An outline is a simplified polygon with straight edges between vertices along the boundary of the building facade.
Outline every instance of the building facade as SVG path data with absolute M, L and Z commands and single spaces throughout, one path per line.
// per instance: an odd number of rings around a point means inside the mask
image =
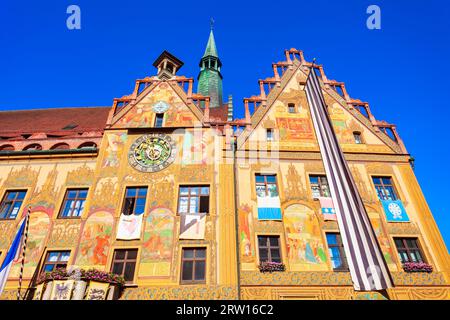
M 0 263 L 6 254 L 22 218 L 29 214 L 22 287 L 37 287 L 36 275 L 59 267 L 102 270 L 122 275 L 126 282 L 118 298 L 123 299 L 450 299 L 450 262 L 448 252 L 412 169 L 413 162 L 393 124 L 374 119 L 368 103 L 350 97 L 343 83 L 328 79 L 322 67 L 306 62 L 301 50 L 285 50 L 285 60 L 273 64 L 273 77 L 259 81 L 259 95 L 244 99 L 245 118 L 234 120 L 232 96 L 223 102 L 221 65 L 212 30 L 201 62 L 197 92 L 193 92 L 194 80 L 178 74 L 184 63 L 165 50 L 155 62 L 156 75 L 137 80 L 132 94 L 114 100 L 112 107 L 71 108 L 0 112 Z M 322 89 L 335 132 L 364 204 L 395 286 L 383 292 L 357 292 L 353 288 L 334 210 L 304 88 L 308 72 L 312 69 L 320 76 Z M 13 265 L 1 299 L 16 299 L 22 260 L 18 259 Z M 43 299 L 42 285 L 37 292 Z

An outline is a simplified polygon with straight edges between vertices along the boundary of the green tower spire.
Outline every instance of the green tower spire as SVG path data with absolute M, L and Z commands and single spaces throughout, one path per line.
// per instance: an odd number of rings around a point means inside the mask
M 223 102 L 222 95 L 222 77 L 220 70 L 222 65 L 218 55 L 213 32 L 212 25 L 207 45 L 203 56 L 200 62 L 200 72 L 198 76 L 198 85 L 197 92 L 203 95 L 210 97 L 210 108 L 214 108 L 221 107 Z M 204 107 L 203 103 L 201 106 Z

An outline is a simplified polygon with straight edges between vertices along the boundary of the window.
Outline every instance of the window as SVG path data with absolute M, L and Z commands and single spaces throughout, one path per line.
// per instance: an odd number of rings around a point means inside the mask
M 255 175 L 256 183 L 256 192 L 258 197 L 274 197 L 278 196 L 278 193 L 276 179 L 276 175 L 267 175 L 257 174 Z
M 425 262 L 424 257 L 419 247 L 417 238 L 394 238 L 395 245 L 396 245 L 399 256 L 401 263 L 410 262 Z
M 268 141 L 272 141 L 274 140 L 273 129 L 266 129 L 266 140 Z
M 162 113 L 157 113 L 155 119 L 155 127 L 159 128 L 163 126 L 163 122 L 164 114 Z
M 288 106 L 288 112 L 291 113 L 296 113 L 296 111 L 295 104 L 291 103 L 289 103 Z
M 79 126 L 76 124 L 70 123 L 72 124 L 69 124 L 62 128 L 62 130 L 72 130 L 76 128 L 77 127 Z
M 178 213 L 209 213 L 209 186 L 180 186 L 179 194 Z
M 331 195 L 326 176 L 320 175 L 312 175 L 308 178 L 310 178 L 311 191 L 312 191 L 313 198 L 326 197 L 330 197 Z
M 6 192 L 0 205 L 0 219 L 15 219 L 17 216 L 26 194 L 26 190 L 19 190 L 17 191 L 8 191 Z
M 7 145 L 3 145 L 0 147 L 0 151 L 14 151 L 15 149 L 13 145 L 5 144 Z
M 42 272 L 50 272 L 56 269 L 57 269 L 61 268 L 66 269 L 70 256 L 70 251 L 48 251 L 46 257 L 43 267 Z
M 259 258 L 260 262 L 276 262 L 281 263 L 280 240 L 279 236 L 258 236 Z
M 361 133 L 359 132 L 353 132 L 354 139 L 356 144 L 362 144 L 363 142 L 362 143 Z
M 381 200 L 397 200 L 398 198 L 394 187 L 392 181 L 391 177 L 372 177 L 374 185 L 375 186 L 378 197 Z
M 38 144 L 32 144 L 27 146 L 22 150 L 26 151 L 37 150 L 42 150 L 42 146 Z
M 136 264 L 137 259 L 137 255 L 138 249 L 116 249 L 114 253 L 111 271 L 113 273 L 122 276 L 127 283 L 133 282 Z
M 206 268 L 206 248 L 183 248 L 182 252 L 181 281 L 183 283 L 194 283 L 205 282 Z
M 78 149 L 93 148 L 97 148 L 97 147 L 96 143 L 92 142 L 86 142 L 84 143 L 79 146 L 78 145 Z
M 144 213 L 145 208 L 147 191 L 147 187 L 127 187 L 126 190 L 125 198 L 122 213 L 125 215 L 130 215 L 135 214 L 139 215 Z
M 328 246 L 329 253 L 333 269 L 337 271 L 347 271 L 348 269 L 345 253 L 340 234 L 338 233 L 326 233 L 326 237 Z
M 54 150 L 66 150 L 70 149 L 70 146 L 66 143 L 59 143 L 54 145 L 49 149 Z
M 82 214 L 84 209 L 85 203 L 87 196 L 88 189 L 72 189 L 66 191 L 65 197 L 60 211 L 59 218 L 67 218 L 80 217 Z

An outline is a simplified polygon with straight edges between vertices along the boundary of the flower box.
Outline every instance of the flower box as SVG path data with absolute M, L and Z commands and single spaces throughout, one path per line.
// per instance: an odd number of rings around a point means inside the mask
M 125 284 L 123 277 L 110 272 L 101 271 L 94 269 L 85 270 L 83 269 L 79 269 L 71 271 L 67 271 L 67 269 L 59 268 L 51 272 L 46 272 L 41 274 L 38 278 L 36 284 L 38 285 L 42 283 L 54 280 L 64 280 L 68 279 L 77 280 L 90 281 L 94 281 L 112 284 L 121 287 Z
M 425 272 L 430 273 L 433 271 L 433 267 L 430 265 L 426 263 L 420 262 L 407 262 L 403 264 L 403 270 L 406 272 Z
M 261 272 L 263 273 L 267 272 L 271 273 L 272 272 L 281 272 L 285 271 L 285 266 L 283 263 L 273 262 L 261 262 L 258 267 L 260 271 Z
M 109 272 L 101 271 L 94 269 L 87 270 L 79 269 L 68 271 L 62 267 L 51 272 L 47 272 L 40 274 L 36 282 L 36 285 L 44 284 L 45 288 L 42 296 L 42 300 L 49 300 L 54 281 L 63 280 L 74 280 L 74 284 L 72 292 L 72 300 L 81 300 L 86 296 L 88 284 L 95 283 L 103 283 L 108 285 L 107 290 L 110 286 L 111 294 L 107 297 L 110 299 L 118 298 L 120 294 L 121 289 L 125 283 L 123 277 Z

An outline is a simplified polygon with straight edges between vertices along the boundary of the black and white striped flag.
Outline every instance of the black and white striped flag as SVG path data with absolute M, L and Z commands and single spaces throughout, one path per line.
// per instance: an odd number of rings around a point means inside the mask
M 337 217 L 338 224 L 353 283 L 355 290 L 362 291 L 383 290 L 393 286 L 392 281 L 367 213 L 333 129 L 331 120 L 328 114 L 318 77 L 315 72 L 314 67 L 311 68 L 305 88 L 313 122 L 321 153 Z

